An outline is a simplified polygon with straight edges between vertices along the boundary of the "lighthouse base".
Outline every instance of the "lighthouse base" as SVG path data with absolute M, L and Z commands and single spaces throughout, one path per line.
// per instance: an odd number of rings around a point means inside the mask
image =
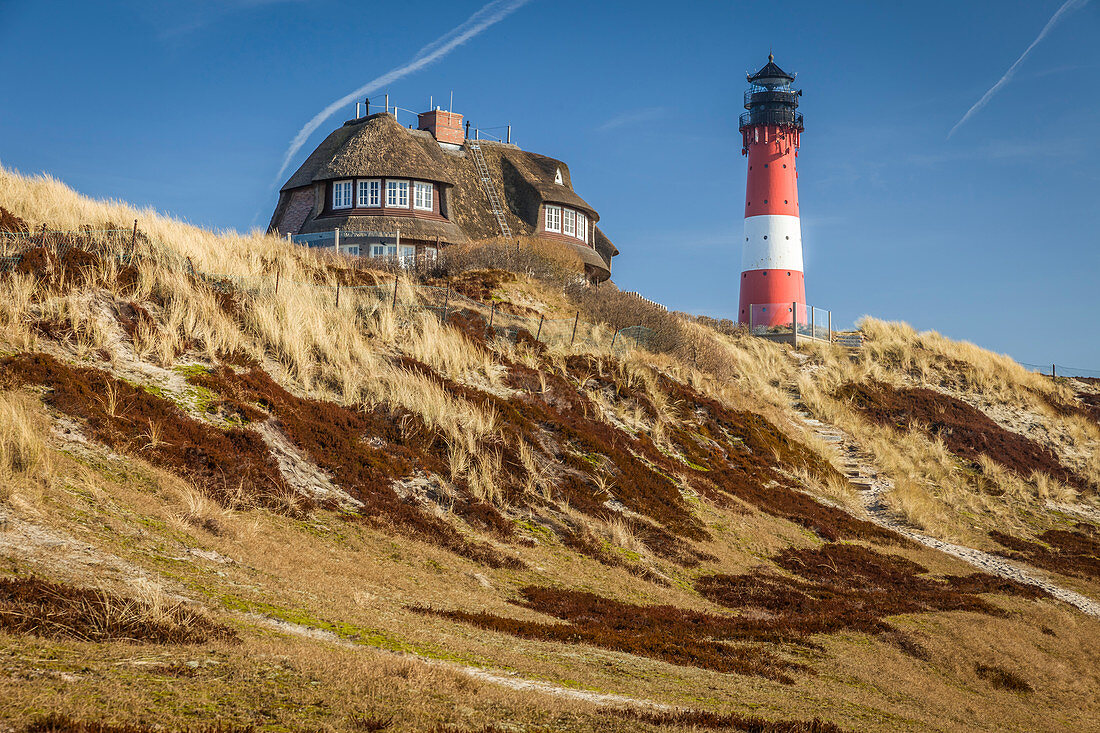
M 797 303 L 802 304 L 806 303 L 804 277 L 802 272 L 795 270 L 786 270 L 764 269 L 743 272 L 740 284 L 740 300 L 738 314 L 738 322 L 747 325 L 773 327 L 790 326 L 794 318 L 792 304 Z M 803 308 L 798 317 L 804 318 L 805 312 Z

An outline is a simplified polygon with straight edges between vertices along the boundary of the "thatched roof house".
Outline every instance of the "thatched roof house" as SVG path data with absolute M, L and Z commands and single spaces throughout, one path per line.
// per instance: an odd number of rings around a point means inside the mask
M 501 236 L 501 226 L 479 174 L 472 141 L 463 139 L 461 115 L 437 110 L 420 115 L 420 130 L 405 129 L 387 112 L 352 120 L 330 133 L 283 186 L 269 229 L 309 243 L 323 241 L 345 252 L 365 256 L 433 257 L 440 247 Z M 521 150 L 513 144 L 476 140 L 503 217 L 513 235 L 529 235 L 557 242 L 580 253 L 589 278 L 599 281 L 609 278 L 612 257 L 619 252 L 597 226 L 599 213 L 573 190 L 568 166 L 561 161 Z

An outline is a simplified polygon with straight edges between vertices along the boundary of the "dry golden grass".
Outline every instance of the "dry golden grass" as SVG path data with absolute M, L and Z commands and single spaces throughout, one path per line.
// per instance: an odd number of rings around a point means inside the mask
M 51 470 L 50 452 L 44 438 L 47 428 L 37 401 L 27 395 L 3 390 L 0 394 L 0 500 L 9 501 L 15 493 L 29 484 L 43 479 Z
M 164 591 L 198 598 L 245 638 L 239 650 L 214 643 L 190 652 L 174 650 L 155 659 L 170 667 L 199 659 L 198 671 L 166 682 L 123 645 L 44 644 L 20 638 L 0 638 L 15 672 L 0 676 L 0 718 L 23 721 L 29 701 L 47 699 L 75 716 L 135 721 L 153 707 L 165 727 L 191 725 L 200 710 L 217 709 L 226 721 L 286 728 L 353 729 L 355 714 L 395 711 L 393 730 L 422 730 L 439 722 L 478 726 L 508 718 L 518 726 L 584 730 L 633 730 L 639 724 L 610 722 L 591 705 L 478 682 L 459 672 L 377 652 L 378 647 L 441 661 L 498 669 L 580 690 L 614 692 L 674 704 L 805 720 L 819 714 L 855 730 L 938 729 L 991 730 L 1048 728 L 1053 715 L 1063 727 L 1085 729 L 1098 718 L 1096 622 L 1053 603 L 995 597 L 1012 613 L 1000 620 L 952 612 L 896 620 L 917 635 L 931 657 L 921 661 L 864 634 L 839 634 L 818 638 L 823 650 L 798 650 L 820 673 L 787 686 L 583 646 L 532 641 L 480 631 L 408 610 L 413 605 L 467 609 L 550 623 L 553 619 L 509 602 L 530 584 L 585 589 L 619 601 L 723 612 L 691 589 L 701 573 L 748 573 L 782 549 L 820 544 L 813 532 L 738 504 L 722 507 L 698 498 L 686 478 L 674 476 L 710 537 L 698 545 L 715 558 L 689 569 L 661 558 L 622 517 L 592 518 L 550 499 L 560 469 L 534 441 L 521 440 L 515 450 L 527 499 L 549 511 L 508 514 L 526 542 L 507 547 L 525 563 L 524 569 L 491 569 L 430 544 L 351 521 L 328 509 L 299 514 L 213 503 L 181 479 L 132 459 L 122 468 L 99 455 L 82 455 L 79 463 L 52 446 L 42 408 L 29 394 L 0 394 L 0 471 L 8 492 L 35 489 L 36 521 L 94 547 L 98 557 L 48 561 L 28 544 L 5 553 L 14 566 L 54 567 L 65 574 L 104 575 L 114 588 L 129 583 L 127 562 L 158 578 Z M 329 288 L 337 281 L 337 266 L 271 236 L 209 233 L 149 211 L 83 199 L 49 178 L 28 179 L 0 170 L 0 201 L 31 224 L 70 229 L 94 222 L 128 229 L 138 217 L 142 231 L 204 270 L 242 280 L 281 273 L 281 288 L 236 289 L 231 306 L 166 258 L 140 260 L 136 290 L 120 288 L 117 266 L 104 265 L 83 294 L 44 290 L 18 275 L 0 280 L 0 339 L 7 350 L 51 347 L 73 361 L 107 351 L 120 370 L 128 357 L 115 326 L 99 317 L 104 307 L 129 299 L 149 306 L 156 328 L 139 322 L 133 345 L 138 361 L 173 368 L 182 358 L 213 363 L 233 352 L 251 355 L 290 390 L 350 405 L 399 406 L 421 417 L 447 438 L 449 471 L 485 502 L 502 505 L 501 417 L 401 364 L 401 356 L 421 362 L 450 381 L 507 396 L 503 365 L 512 361 L 539 371 L 545 393 L 549 374 L 563 375 L 597 405 L 591 418 L 646 435 L 662 448 L 693 411 L 660 388 L 664 374 L 731 408 L 753 410 L 832 461 L 831 447 L 795 426 L 793 401 L 851 433 L 896 485 L 888 500 L 914 523 L 944 536 L 980 540 L 985 527 L 1041 527 L 1045 503 L 1076 498 L 1046 476 L 1017 477 L 992 464 L 968 472 L 936 439 L 874 427 L 830 394 L 849 380 L 934 384 L 1042 414 L 1057 441 L 1094 440 L 1095 429 L 1060 418 L 1043 405 L 1065 392 L 981 350 L 889 324 L 868 322 L 869 348 L 853 360 L 841 349 L 810 347 L 801 357 L 776 344 L 687 323 L 703 358 L 631 351 L 608 361 L 609 326 L 581 324 L 575 348 L 555 342 L 544 352 L 502 341 L 481 349 L 428 313 L 412 314 L 366 292 L 345 288 L 337 308 Z M 588 538 L 633 567 L 610 567 L 565 548 L 549 525 L 576 522 Z M 523 277 L 505 288 L 513 302 L 566 313 L 569 304 L 557 290 Z M 1036 690 L 1026 698 L 990 688 L 974 672 L 976 664 L 994 665 L 1023 676 Z M 859 502 L 845 482 L 794 470 L 794 478 L 811 492 L 852 508 Z M 971 568 L 922 548 L 894 548 L 936 572 L 965 573 Z M 51 317 L 74 325 L 71 344 L 43 340 L 32 324 Z M 254 614 L 339 636 L 341 643 L 274 630 Z M 606 376 L 642 395 L 654 411 L 598 387 Z M 564 361 L 576 353 L 606 357 L 577 378 Z M 47 654 L 71 680 L 29 674 Z M 616 477 L 599 469 L 592 474 L 595 493 L 614 493 Z M 133 428 L 143 444 L 162 440 L 154 423 Z M 399 279 L 399 302 L 416 300 L 411 281 Z M 113 414 L 123 408 L 109 391 L 100 396 Z

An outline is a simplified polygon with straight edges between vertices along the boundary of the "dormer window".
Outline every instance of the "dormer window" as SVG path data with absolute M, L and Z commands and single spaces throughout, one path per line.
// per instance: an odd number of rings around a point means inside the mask
M 352 207 L 352 181 L 338 181 L 333 183 L 333 188 L 332 209 L 347 209 Z
M 577 215 L 577 227 L 576 236 L 587 244 L 588 242 L 588 218 L 584 213 L 578 212 Z
M 433 210 L 433 185 L 430 183 L 418 181 L 414 183 L 414 209 L 430 211 Z
M 554 183 L 560 185 L 564 185 L 563 178 L 560 168 L 556 169 Z
M 376 208 L 381 207 L 381 183 L 379 179 L 358 180 L 358 196 L 357 207 Z
M 547 205 L 545 211 L 545 230 L 549 232 L 561 232 L 561 217 L 562 211 L 561 206 Z
M 576 236 L 576 212 L 571 209 L 563 209 L 563 224 L 562 233 L 569 236 Z
M 409 208 L 409 182 L 406 180 L 386 180 L 386 207 Z

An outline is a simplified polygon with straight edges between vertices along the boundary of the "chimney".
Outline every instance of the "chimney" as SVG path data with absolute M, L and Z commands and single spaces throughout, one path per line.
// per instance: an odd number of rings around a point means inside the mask
M 438 106 L 433 110 L 419 114 L 419 129 L 429 131 L 436 140 L 442 143 L 448 143 L 459 145 L 464 144 L 464 136 L 462 126 L 463 116 L 460 114 L 442 110 Z

